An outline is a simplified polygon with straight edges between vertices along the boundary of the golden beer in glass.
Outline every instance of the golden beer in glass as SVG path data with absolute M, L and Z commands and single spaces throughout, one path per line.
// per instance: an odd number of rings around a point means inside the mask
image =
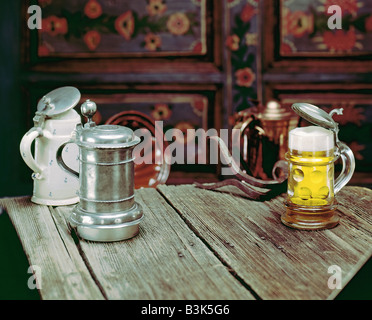
M 335 138 L 333 132 L 324 128 L 316 126 L 297 128 L 290 131 L 289 136 L 288 151 L 285 156 L 289 166 L 288 186 L 286 206 L 286 212 L 281 219 L 285 225 L 299 229 L 305 229 L 312 230 L 317 229 L 332 228 L 338 224 L 339 218 L 336 212 L 334 168 L 334 162 L 338 159 L 339 151 L 335 143 Z

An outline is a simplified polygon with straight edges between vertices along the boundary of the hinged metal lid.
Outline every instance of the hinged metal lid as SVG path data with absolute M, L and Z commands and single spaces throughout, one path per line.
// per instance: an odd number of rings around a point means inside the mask
M 81 95 L 79 90 L 74 87 L 66 86 L 67 87 L 62 87 L 54 90 L 45 95 L 39 102 L 37 106 L 37 113 L 50 117 L 63 113 L 71 109 L 76 106 L 80 99 Z
M 311 123 L 333 131 L 338 132 L 338 124 L 334 121 L 332 117 L 334 113 L 342 114 L 343 108 L 338 109 L 334 109 L 329 113 L 328 113 L 316 106 L 308 103 L 294 103 L 291 108 L 300 116 Z
M 77 141 L 77 145 L 93 148 L 128 148 L 137 145 L 141 140 L 134 134 L 133 130 L 127 127 L 116 125 L 99 125 L 98 127 L 92 119 L 97 109 L 96 103 L 88 99 L 82 104 L 81 109 L 82 115 L 88 119 L 86 125 L 78 130 Z
M 97 148 L 127 148 L 135 145 L 139 143 L 140 139 L 134 135 L 134 132 L 129 128 L 123 126 L 115 125 L 102 125 L 98 126 L 87 128 L 82 129 L 78 137 L 77 143 L 83 146 Z

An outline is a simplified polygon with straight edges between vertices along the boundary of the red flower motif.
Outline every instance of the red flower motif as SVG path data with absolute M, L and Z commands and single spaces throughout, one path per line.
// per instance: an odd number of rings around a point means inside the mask
M 149 0 L 149 2 L 146 8 L 150 16 L 154 16 L 163 14 L 167 9 L 167 5 L 166 7 L 165 1 L 161 0 Z
M 251 20 L 253 16 L 257 13 L 257 9 L 253 7 L 253 6 L 248 3 L 247 3 L 242 10 L 240 17 L 243 22 L 247 22 Z
M 365 30 L 368 32 L 372 32 L 372 15 L 370 15 L 365 21 Z
M 53 48 L 48 44 L 46 43 L 42 43 L 44 44 L 39 45 L 38 50 L 38 56 L 42 57 L 49 56 L 50 54 L 53 50 Z
M 169 18 L 167 22 L 167 27 L 170 32 L 171 33 L 175 35 L 182 35 L 186 33 L 189 30 L 190 26 L 190 22 L 188 18 L 185 14 L 181 12 L 177 12 L 177 13 L 172 14 Z
M 236 82 L 236 83 L 238 86 L 249 87 L 251 86 L 255 79 L 255 75 L 251 69 L 247 67 L 246 68 L 240 69 L 235 72 Z
M 309 33 L 313 32 L 314 28 L 314 17 L 310 14 L 306 14 L 305 12 L 299 11 L 292 12 L 287 9 L 289 8 L 284 8 L 282 13 L 283 17 L 282 22 L 282 36 L 292 35 L 297 38 L 302 37 L 305 33 Z
M 235 51 L 239 49 L 240 39 L 237 35 L 233 34 L 233 35 L 228 36 L 226 40 L 226 45 L 231 51 Z
M 289 54 L 293 52 L 292 47 L 287 43 L 281 43 L 280 48 L 281 55 L 282 54 Z
M 172 111 L 170 107 L 166 104 L 162 103 L 159 103 L 154 105 L 154 108 L 151 114 L 155 120 L 165 120 L 170 118 L 172 114 Z
M 96 0 L 89 0 L 86 5 L 85 4 L 84 11 L 85 15 L 92 19 L 98 18 L 102 13 L 102 8 L 98 1 Z
M 90 30 L 92 31 L 89 31 L 85 34 L 83 39 L 89 50 L 94 51 L 98 46 L 101 40 L 101 36 L 99 32 L 95 30 Z
M 197 53 L 203 53 L 203 46 L 201 41 L 197 41 L 195 42 L 191 45 L 192 51 L 192 52 Z
M 343 15 L 348 12 L 349 13 L 353 15 L 356 15 L 358 10 L 358 0 L 326 0 L 324 5 L 325 11 L 326 13 L 331 5 L 337 5 L 342 9 L 342 13 Z
M 145 44 L 145 48 L 150 51 L 154 51 L 161 47 L 161 39 L 159 36 L 152 33 L 147 33 L 144 38 Z
M 67 33 L 68 31 L 68 26 L 66 18 L 60 18 L 56 16 L 50 16 L 42 20 L 42 27 L 41 32 L 46 32 L 52 36 L 63 35 Z
M 115 28 L 118 33 L 123 36 L 126 40 L 130 40 L 132 35 L 134 32 L 135 23 L 133 15 L 131 11 L 127 11 L 118 17 L 115 21 Z
M 331 107 L 324 107 L 323 109 L 328 113 L 332 110 L 336 108 L 343 108 L 343 112 L 341 116 L 336 114 L 333 116 L 334 120 L 342 126 L 347 124 L 348 123 L 353 123 L 357 125 L 357 126 L 361 126 L 363 121 L 367 120 L 366 119 L 365 113 L 364 109 L 360 107 L 356 107 L 354 103 L 350 102 L 351 103 L 344 103 L 332 105 Z
M 192 106 L 194 113 L 200 117 L 202 116 L 208 105 L 208 101 L 207 98 L 203 97 L 198 97 L 196 98 L 195 98 L 192 104 Z
M 356 40 L 356 35 L 353 29 L 351 29 L 347 31 L 346 32 L 338 28 L 335 32 L 327 31 L 324 32 L 323 37 L 323 41 L 324 43 L 330 51 L 349 51 L 355 46 Z

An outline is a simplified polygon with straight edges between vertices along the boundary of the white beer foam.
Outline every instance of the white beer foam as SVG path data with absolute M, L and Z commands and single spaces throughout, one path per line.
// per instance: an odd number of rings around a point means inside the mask
M 321 127 L 317 126 L 309 126 L 307 127 L 301 127 L 293 129 L 289 133 L 288 145 L 289 149 L 301 151 L 309 151 L 309 152 L 330 150 L 334 148 L 334 133 L 331 131 Z

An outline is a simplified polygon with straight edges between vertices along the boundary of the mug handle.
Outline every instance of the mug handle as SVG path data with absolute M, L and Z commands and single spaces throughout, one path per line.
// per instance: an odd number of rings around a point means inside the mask
M 79 173 L 76 171 L 67 166 L 62 157 L 62 152 L 65 146 L 70 143 L 74 143 L 76 141 L 74 140 L 69 140 L 61 145 L 58 149 L 56 155 L 56 159 L 61 168 L 79 178 Z
M 43 136 L 43 132 L 41 128 L 37 127 L 33 127 L 24 135 L 21 141 L 20 146 L 20 152 L 23 159 L 30 169 L 32 169 L 34 173 L 32 175 L 33 178 L 38 179 L 42 179 L 43 177 L 43 168 L 39 166 L 36 162 L 31 152 L 31 146 L 33 141 L 38 137 Z
M 247 170 L 246 166 L 248 165 L 249 157 L 248 150 L 249 140 L 244 134 L 245 132 L 248 133 L 252 130 L 256 130 L 259 135 L 265 135 L 265 131 L 262 127 L 258 125 L 253 123 L 253 129 L 248 127 L 253 121 L 257 121 L 257 119 L 252 115 L 241 125 L 240 130 L 240 141 L 241 151 L 243 162 L 243 167 Z
M 246 140 L 244 135 L 245 131 L 249 132 L 251 128 L 248 128 L 252 121 L 256 121 L 256 118 L 252 115 L 250 115 L 243 123 L 235 125 L 233 129 L 236 129 L 240 131 L 240 144 L 242 155 L 243 153 L 242 157 L 245 162 L 248 162 L 248 158 L 249 158 L 247 153 L 248 147 L 248 140 L 247 138 Z M 254 125 L 254 129 L 255 129 L 261 134 L 265 134 L 265 133 L 264 129 L 257 125 Z
M 355 159 L 353 153 L 349 147 L 345 144 L 341 142 L 338 142 L 337 145 L 338 146 L 340 151 L 340 155 L 343 165 L 342 170 L 338 177 L 336 178 L 334 186 L 334 192 L 335 194 L 339 192 L 350 180 L 354 172 L 355 168 Z

